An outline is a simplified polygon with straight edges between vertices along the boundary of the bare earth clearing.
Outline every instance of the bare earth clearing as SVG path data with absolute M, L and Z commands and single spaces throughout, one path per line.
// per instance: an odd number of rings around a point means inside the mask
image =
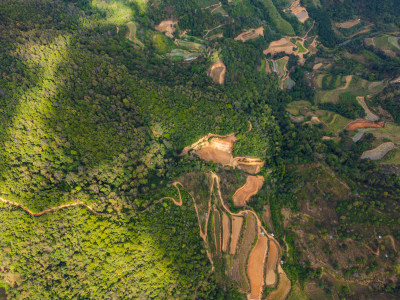
M 253 176 L 249 175 L 247 178 L 245 185 L 238 189 L 233 196 L 234 205 L 237 207 L 244 206 L 250 199 L 253 195 L 256 195 L 261 188 L 263 184 L 264 180 L 264 176 Z
M 305 23 L 305 22 L 309 17 L 308 13 L 306 9 L 307 8 L 302 7 L 300 3 L 300 0 L 295 0 L 291 5 L 289 8 L 282 10 L 285 12 L 289 12 L 295 15 L 301 23 Z
M 222 164 L 224 166 L 230 166 L 234 168 L 239 168 L 249 173 L 254 174 L 259 173 L 265 162 L 257 158 L 245 157 L 233 157 L 232 153 L 234 144 L 236 140 L 235 134 L 231 134 L 226 136 L 222 136 L 209 134 L 198 141 L 190 146 L 184 148 L 181 155 L 186 155 L 191 149 L 202 159 L 208 162 L 211 161 Z
M 335 23 L 335 26 L 339 28 L 349 29 L 350 28 L 360 23 L 361 21 L 361 19 L 353 19 L 355 20 L 350 20 L 345 22 L 339 23 Z
M 396 148 L 395 144 L 392 142 L 386 142 L 371 150 L 366 151 L 362 154 L 361 159 L 379 160 L 381 159 L 388 153 Z
M 346 81 L 346 82 L 344 86 L 339 88 L 341 90 L 349 89 L 348 88 L 353 78 L 353 75 L 348 75 L 348 77 L 347 75 L 345 79 Z
M 220 61 L 215 63 L 209 68 L 208 72 L 208 76 L 212 78 L 215 83 L 224 84 L 224 80 L 226 72 L 226 67 L 222 61 Z
M 376 123 L 365 120 L 357 120 L 355 121 L 350 123 L 347 127 L 347 128 L 349 131 L 353 131 L 357 129 L 364 128 L 371 128 L 369 127 L 376 128 L 381 128 L 385 127 L 385 123 L 383 122 L 376 122 Z
M 262 52 L 266 55 L 271 54 L 272 58 L 277 53 L 283 52 L 289 55 L 293 54 L 299 57 L 299 64 L 303 66 L 306 60 L 307 59 L 303 56 L 311 52 L 310 50 L 305 48 L 304 44 L 306 37 L 303 38 L 299 37 L 290 37 L 286 36 L 276 41 L 271 42 L 268 48 Z M 315 37 L 310 46 L 315 48 L 316 39 Z M 300 47 L 298 47 L 298 43 L 304 48 L 303 52 L 300 51 Z M 296 39 L 296 43 L 292 43 L 292 39 Z M 314 53 L 314 49 L 311 53 L 312 54 Z
M 259 37 L 260 36 L 264 36 L 264 29 L 261 25 L 261 27 L 254 29 L 249 29 L 249 30 L 244 32 L 237 36 L 234 40 L 240 40 L 244 42 L 245 42 L 248 40 L 255 39 Z
M 179 21 L 169 20 L 165 20 L 155 27 L 156 30 L 163 33 L 167 36 L 171 38 L 173 38 L 173 33 L 174 33 L 176 29 L 175 27 L 178 22 Z
M 136 46 L 137 44 L 140 48 L 144 49 L 145 46 L 144 45 L 136 36 L 136 32 L 137 28 L 135 23 L 134 22 L 130 22 L 126 24 L 128 25 L 127 26 L 129 31 L 127 37 L 130 41 L 132 41 Z

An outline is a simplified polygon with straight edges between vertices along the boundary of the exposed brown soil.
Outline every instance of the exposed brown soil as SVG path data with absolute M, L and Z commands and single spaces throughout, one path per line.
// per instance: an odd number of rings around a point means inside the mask
M 249 201 L 252 196 L 256 195 L 261 188 L 263 184 L 264 180 L 264 176 L 255 176 L 249 175 L 247 178 L 246 183 L 241 187 L 237 190 L 233 196 L 233 201 L 235 206 L 238 207 L 244 206 Z
M 323 65 L 323 63 L 318 63 L 313 66 L 313 70 L 317 70 L 321 68 Z
M 222 214 L 222 228 L 223 236 L 222 247 L 222 251 L 226 253 L 228 250 L 228 245 L 230 237 L 230 221 L 228 216 L 224 211 Z
M 215 63 L 209 68 L 208 72 L 208 76 L 212 78 L 215 83 L 224 84 L 224 80 L 226 72 L 226 67 L 222 61 L 220 61 Z
M 282 10 L 285 12 L 290 12 L 296 16 L 301 23 L 305 23 L 305 22 L 309 17 L 308 13 L 306 9 L 307 8 L 302 7 L 300 3 L 300 0 L 295 0 L 291 5 L 289 8 Z
M 381 128 L 385 127 L 385 123 L 383 122 L 372 122 L 365 120 L 357 120 L 353 122 L 352 122 L 347 126 L 347 130 L 352 131 L 356 130 L 360 128 L 371 128 L 369 127 L 377 128 Z
M 291 39 L 294 39 L 302 45 L 304 46 L 305 38 L 297 37 L 291 37 L 288 36 L 284 37 L 279 40 L 271 42 L 268 48 L 262 52 L 266 55 L 271 54 L 272 58 L 275 54 L 282 52 L 283 52 L 289 55 L 295 55 L 299 57 L 299 63 L 300 65 L 304 65 L 305 61 L 304 55 L 309 53 L 310 51 L 304 47 L 307 51 L 305 52 L 299 53 L 299 50 L 297 45 L 293 43 L 292 43 Z M 311 45 L 312 47 L 316 46 L 315 42 L 316 43 L 315 39 L 314 39 Z
M 388 153 L 396 148 L 395 144 L 392 142 L 386 142 L 373 149 L 366 151 L 362 153 L 361 158 L 362 159 L 378 160 L 383 158 Z
M 250 254 L 247 267 L 247 270 L 250 282 L 251 293 L 249 299 L 261 299 L 264 283 L 264 269 L 267 252 L 268 246 L 268 239 L 264 234 L 259 234 L 257 242 Z
M 265 205 L 263 210 L 264 212 L 262 216 L 263 221 L 267 224 L 268 228 L 268 229 L 273 230 L 274 227 L 273 227 L 271 219 L 271 212 L 270 205 L 268 204 L 266 205 Z
M 235 41 L 240 40 L 244 42 L 245 42 L 248 40 L 255 39 L 259 37 L 260 36 L 264 36 L 264 29 L 262 26 L 258 28 L 253 29 L 255 28 L 249 29 L 249 30 L 242 33 L 241 34 L 234 38 Z
M 173 33 L 174 33 L 176 29 L 175 27 L 178 22 L 174 20 L 165 20 L 155 27 L 156 30 L 163 33 L 167 36 L 171 38 L 173 38 Z
M 349 29 L 350 28 L 360 23 L 362 21 L 359 19 L 353 19 L 355 20 L 350 20 L 345 22 L 339 23 L 335 23 L 335 26 L 339 28 Z
M 230 254 L 233 255 L 236 253 L 236 250 L 243 222 L 243 217 L 233 216 L 232 217 L 232 230 L 230 248 Z
M 194 150 L 194 153 L 198 155 L 202 159 L 208 162 L 211 161 L 215 163 L 219 163 L 225 166 L 229 166 L 241 169 L 248 173 L 252 174 L 256 174 L 260 172 L 262 167 L 264 166 L 265 162 L 257 158 L 243 157 L 233 157 L 232 154 L 233 146 L 236 141 L 235 134 L 231 134 L 226 136 L 222 136 L 209 134 L 198 141 L 190 146 L 184 148 L 181 155 L 186 155 L 189 151 Z
M 286 299 L 291 289 L 291 283 L 289 279 L 285 273 L 280 265 L 278 266 L 279 282 L 277 289 L 273 291 L 268 295 L 267 300 L 281 300 Z
M 277 276 L 276 271 L 278 260 L 279 252 L 278 254 L 279 249 L 275 241 L 270 239 L 268 249 L 268 256 L 266 268 L 266 273 L 265 282 L 266 286 L 271 287 L 275 285 L 277 281 Z

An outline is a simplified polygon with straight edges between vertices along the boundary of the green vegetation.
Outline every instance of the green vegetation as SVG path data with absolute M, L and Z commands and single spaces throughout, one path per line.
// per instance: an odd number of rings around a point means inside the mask
M 354 119 L 361 118 L 365 116 L 365 110 L 361 107 L 353 94 L 348 92 L 339 95 L 339 101 L 337 104 L 329 103 L 319 103 L 319 108 L 331 111 L 339 114 L 345 117 L 350 119 Z

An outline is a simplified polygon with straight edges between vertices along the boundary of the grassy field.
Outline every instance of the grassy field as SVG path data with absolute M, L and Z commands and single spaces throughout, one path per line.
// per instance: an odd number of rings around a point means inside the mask
M 286 110 L 294 116 L 302 115 L 301 114 L 301 109 L 305 107 L 311 109 L 312 106 L 310 102 L 308 101 L 303 100 L 301 101 L 295 101 L 288 104 Z
M 336 134 L 346 128 L 346 127 L 351 121 L 351 120 L 332 112 L 324 110 L 318 110 L 316 113 L 317 116 L 323 123 L 328 129 L 330 131 Z
M 380 162 L 380 163 L 385 164 L 400 164 L 400 151 L 399 149 L 395 149 L 387 154 Z
M 387 123 L 385 127 L 383 128 L 378 128 L 375 132 L 374 130 L 373 134 L 377 139 L 387 139 L 397 144 L 400 144 L 400 126 L 396 125 L 392 123 Z
M 299 52 L 300 53 L 304 53 L 308 51 L 304 48 L 304 46 L 299 42 L 297 42 L 296 45 L 298 46 Z
M 386 35 L 382 35 L 382 36 L 375 38 L 374 39 L 375 43 L 378 48 L 380 48 L 393 51 L 397 53 L 400 53 L 400 46 L 398 43 L 399 38 L 398 37 Z
M 332 90 L 318 90 L 316 94 L 316 103 L 325 103 L 329 102 L 333 103 L 337 103 L 340 95 L 346 92 L 349 92 L 356 96 L 365 96 L 377 93 L 383 90 L 386 85 L 386 81 L 376 81 L 374 82 L 368 81 L 356 76 L 354 76 L 348 88 L 347 89 L 343 89 L 344 84 L 342 83 L 344 82 L 342 77 L 336 79 L 334 85 L 336 88 Z
M 282 17 L 271 0 L 262 0 L 261 2 L 263 3 L 269 14 L 273 23 L 277 28 L 280 31 L 284 34 L 289 35 L 294 35 L 295 33 L 293 28 L 289 22 L 282 18 Z

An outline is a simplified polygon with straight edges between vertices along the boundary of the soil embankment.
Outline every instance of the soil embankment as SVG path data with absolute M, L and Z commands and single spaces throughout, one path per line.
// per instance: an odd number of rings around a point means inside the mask
M 264 182 L 264 177 L 262 176 L 253 176 L 249 175 L 247 178 L 246 183 L 241 187 L 237 190 L 233 196 L 233 201 L 235 206 L 238 207 L 245 206 L 252 196 L 256 195 L 261 188 Z
M 236 37 L 233 39 L 237 41 L 240 40 L 243 42 L 245 42 L 248 40 L 255 39 L 259 37 L 260 36 L 264 36 L 264 29 L 262 26 L 258 28 L 253 28 L 240 34 Z

